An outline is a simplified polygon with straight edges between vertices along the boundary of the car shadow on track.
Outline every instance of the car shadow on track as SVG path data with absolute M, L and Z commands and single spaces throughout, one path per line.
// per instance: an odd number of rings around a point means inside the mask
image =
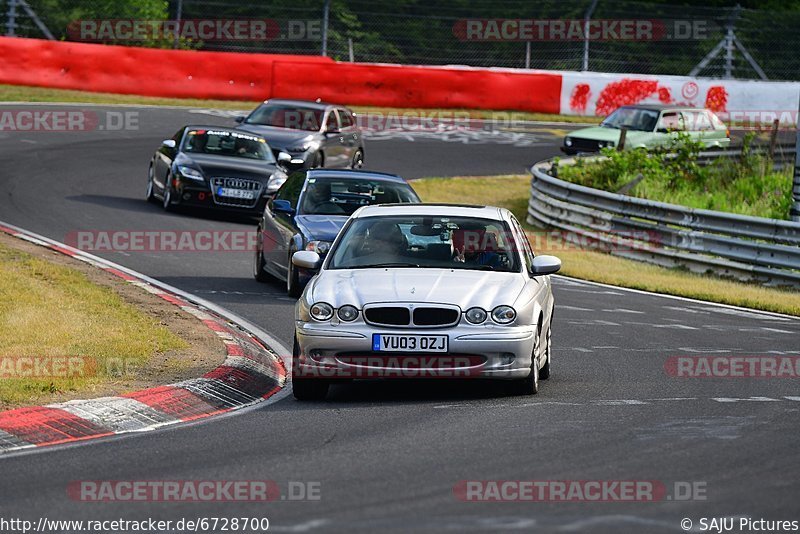
M 164 212 L 162 208 L 154 202 L 148 202 L 142 199 L 107 195 L 84 194 L 65 197 L 65 200 L 92 204 L 110 208 L 142 213 L 160 213 L 166 217 L 170 215 L 200 219 L 256 226 L 259 215 L 253 215 L 216 211 L 208 209 L 174 207 L 171 213 Z
M 500 399 L 510 397 L 508 383 L 497 380 L 473 379 L 431 379 L 360 380 L 332 385 L 325 401 L 296 401 L 290 400 L 271 407 L 270 409 L 286 409 L 291 410 L 309 408 L 317 409 L 323 407 L 336 409 L 349 407 L 374 406 L 377 402 L 388 406 L 398 404 L 421 404 L 449 402 L 459 402 L 486 399 Z

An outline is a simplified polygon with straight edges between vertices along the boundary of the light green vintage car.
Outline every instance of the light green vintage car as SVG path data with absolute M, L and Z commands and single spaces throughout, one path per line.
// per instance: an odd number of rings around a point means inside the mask
M 622 127 L 627 129 L 624 149 L 666 147 L 682 132 L 703 143 L 707 147 L 722 148 L 730 146 L 730 132 L 724 123 L 709 109 L 654 105 L 632 105 L 620 107 L 603 120 L 599 126 L 575 130 L 565 137 L 561 150 L 570 155 L 581 153 L 598 152 L 601 148 L 618 146 Z

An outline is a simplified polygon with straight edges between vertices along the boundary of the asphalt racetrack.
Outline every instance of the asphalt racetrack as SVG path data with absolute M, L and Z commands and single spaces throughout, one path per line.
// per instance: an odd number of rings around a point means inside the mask
M 797 378 L 726 379 L 678 378 L 664 370 L 670 357 L 713 355 L 799 355 L 799 320 L 559 279 L 554 282 L 556 309 L 553 337 L 553 374 L 534 397 L 505 396 L 500 389 L 474 382 L 363 382 L 335 387 L 325 403 L 300 403 L 285 395 L 279 402 L 197 424 L 0 458 L 0 516 L 33 519 L 171 519 L 207 517 L 267 517 L 276 532 L 499 532 L 680 532 L 683 518 L 744 517 L 797 521 L 800 491 L 798 441 L 800 386 Z M 232 124 L 225 114 L 169 109 L 91 107 L 96 112 L 138 111 L 137 129 L 118 131 L 0 133 L 0 220 L 61 241 L 82 230 L 251 230 L 252 221 L 185 213 L 168 213 L 144 200 L 147 163 L 160 142 L 186 123 Z M 498 134 L 383 134 L 366 140 L 367 168 L 417 177 L 522 173 L 531 163 L 556 154 L 564 126 L 538 125 L 529 131 Z M 226 307 L 291 346 L 294 304 L 280 284 L 259 284 L 252 279 L 249 252 L 164 252 L 99 253 L 100 255 Z M 68 495 L 69 482 L 83 480 L 257 480 L 274 480 L 284 491 L 292 482 L 319 483 L 319 500 L 281 500 L 267 504 L 244 503 L 80 502 Z M 668 494 L 656 502 L 464 502 L 454 490 L 461 482 L 487 480 L 594 481 L 659 481 Z M 687 498 L 675 489 L 702 488 Z

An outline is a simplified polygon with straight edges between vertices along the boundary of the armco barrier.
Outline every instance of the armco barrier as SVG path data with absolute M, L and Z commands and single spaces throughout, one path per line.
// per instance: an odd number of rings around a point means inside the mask
M 326 57 L 165 50 L 0 37 L 0 83 L 152 96 L 258 100 L 273 97 L 316 99 L 320 98 L 356 105 L 375 105 L 395 107 L 429 107 L 540 111 L 558 114 L 562 75 L 552 73 L 448 67 L 423 67 L 359 64 L 335 62 Z
M 800 223 L 740 215 L 701 209 L 695 209 L 607 192 L 562 181 L 548 174 L 553 162 L 548 159 L 533 166 L 527 221 L 532 225 L 560 229 L 568 241 L 580 245 L 587 241 L 607 244 L 610 251 L 616 255 L 669 267 L 681 266 L 698 273 L 712 272 L 723 276 L 783 285 L 800 286 Z M 560 165 L 568 164 L 571 160 L 561 160 Z

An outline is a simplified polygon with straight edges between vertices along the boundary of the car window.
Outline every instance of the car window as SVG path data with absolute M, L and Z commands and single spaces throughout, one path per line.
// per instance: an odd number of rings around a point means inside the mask
M 418 198 L 409 185 L 405 183 L 376 180 L 344 178 L 310 178 L 307 184 L 299 213 L 304 214 L 331 215 L 350 215 L 362 206 L 377 204 L 412 203 L 419 202 Z
M 264 139 L 258 136 L 241 132 L 221 130 L 212 130 L 200 128 L 189 130 L 184 141 L 183 150 L 188 153 L 198 153 L 217 156 L 231 157 L 258 160 L 266 162 L 275 162 L 274 157 L 270 148 Z
M 602 127 L 615 128 L 619 129 L 624 128 L 631 130 L 644 131 L 653 131 L 659 114 L 655 110 L 627 107 L 621 107 L 616 110 L 600 123 Z
M 185 128 L 182 128 L 176 132 L 172 137 L 171 139 L 175 141 L 176 142 L 176 146 L 180 146 L 180 143 L 182 139 Z
M 261 125 L 274 127 L 308 131 L 319 131 L 323 120 L 323 110 L 316 108 L 309 108 L 284 104 L 266 103 L 255 109 L 244 121 L 245 124 Z
M 347 225 L 333 250 L 327 269 L 352 269 L 378 267 L 403 267 L 483 270 L 505 272 L 519 272 L 520 268 L 514 237 L 508 226 L 501 221 L 471 217 L 445 217 L 426 215 L 400 215 L 360 218 Z
M 306 173 L 302 171 L 291 174 L 286 181 L 276 193 L 274 198 L 277 200 L 284 200 L 289 201 L 293 209 L 297 208 L 298 201 L 302 187 L 305 181 Z
M 337 115 L 336 110 L 331 110 L 328 115 L 326 121 L 326 127 L 327 131 L 334 132 L 340 130 L 339 120 Z
M 706 131 L 713 130 L 714 128 L 709 115 L 704 111 L 683 111 L 682 113 L 686 127 L 690 131 Z
M 681 131 L 685 130 L 685 125 L 683 117 L 680 113 L 675 112 L 663 113 L 660 123 L 659 129 L 665 129 L 668 131 Z
M 343 129 L 348 128 L 354 126 L 354 119 L 351 113 L 347 110 L 339 109 L 339 115 L 341 123 Z
M 529 274 L 533 272 L 533 262 L 534 254 L 526 235 L 520 224 L 516 218 L 512 217 L 511 219 L 513 228 L 514 228 L 517 234 L 517 239 L 521 244 L 521 251 Z

